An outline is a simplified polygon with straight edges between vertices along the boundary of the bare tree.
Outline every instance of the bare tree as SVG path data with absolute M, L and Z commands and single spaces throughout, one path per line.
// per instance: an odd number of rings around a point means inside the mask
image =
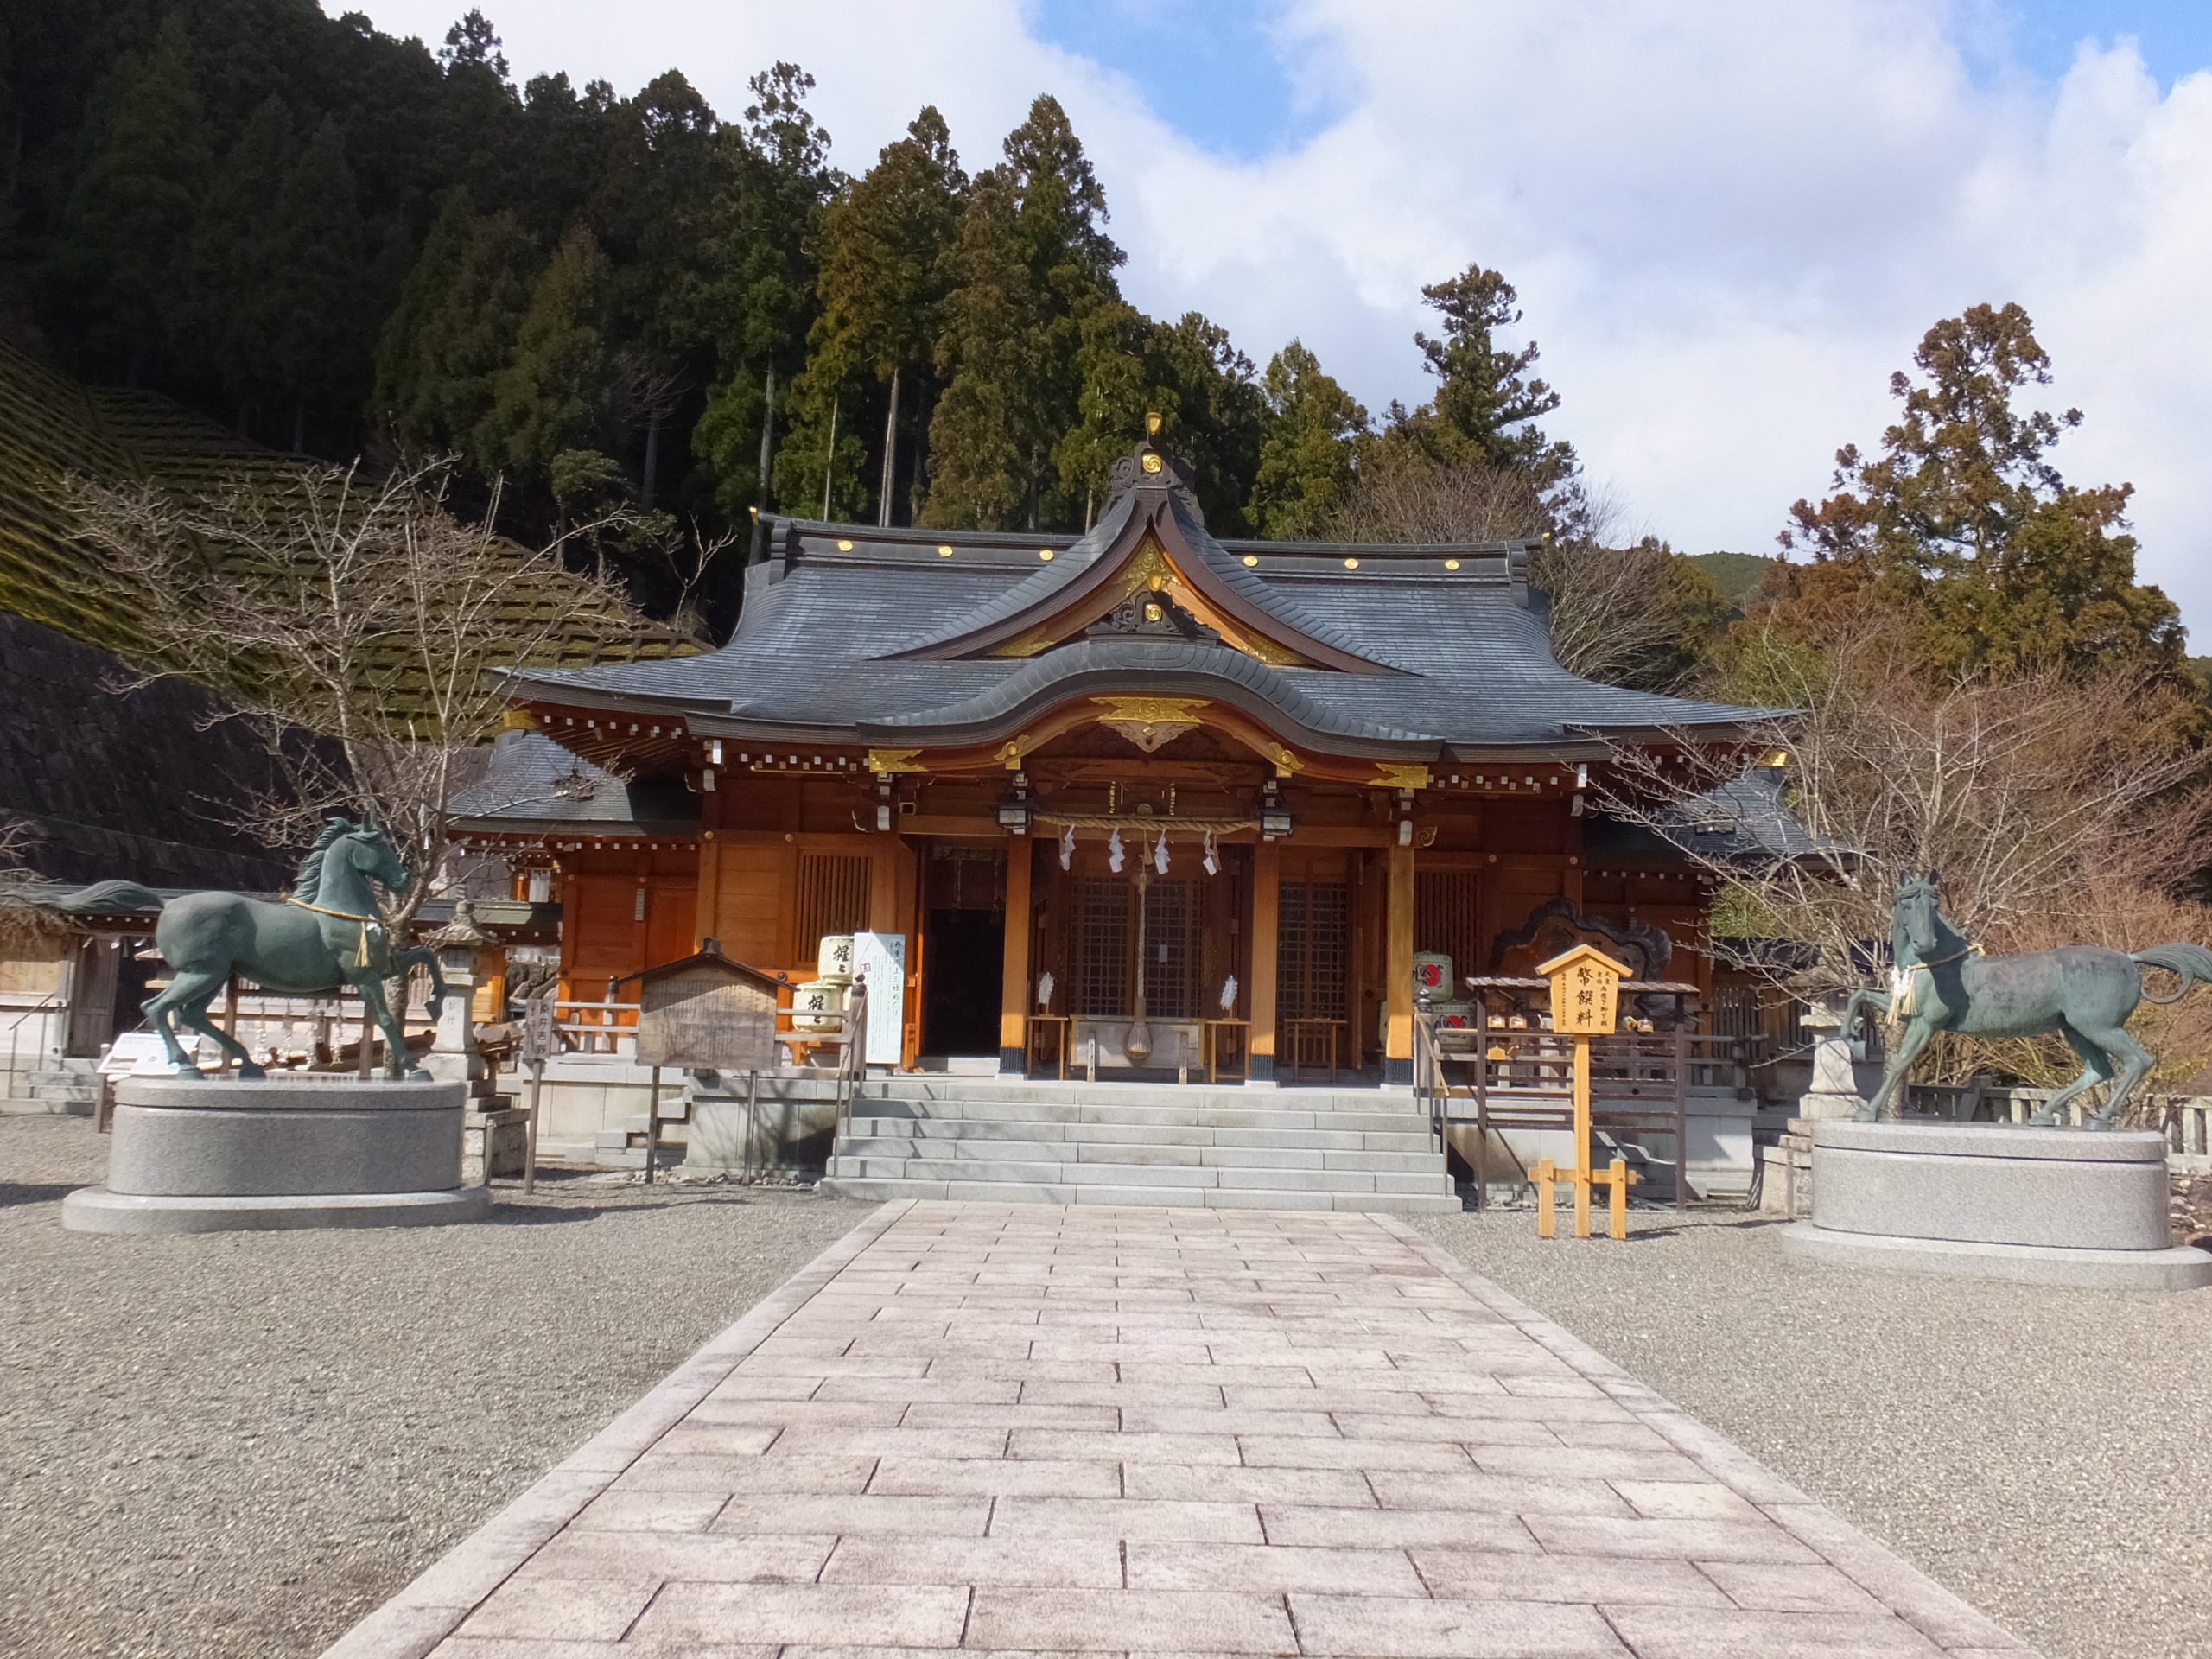
M 1752 644 L 1765 658 L 1764 685 L 1795 711 L 1754 723 L 1749 741 L 1788 760 L 1775 772 L 1742 772 L 1746 752 L 1700 749 L 1688 732 L 1672 747 L 1618 749 L 1592 782 L 1605 813 L 1662 836 L 1719 886 L 1713 944 L 1717 958 L 1814 995 L 1866 983 L 1885 973 L 1892 893 L 1900 876 L 1938 871 L 1947 912 L 1993 953 L 2082 941 L 2126 949 L 2207 933 L 2212 914 L 2183 898 L 2189 881 L 2212 857 L 2212 801 L 2204 756 L 2153 717 L 2160 690 L 2152 677 L 2127 667 L 2088 677 L 2052 671 L 1935 681 L 1896 629 L 1872 624 L 1818 654 L 1769 637 Z M 1994 1065 L 2021 1076 L 2076 1065 L 2039 1048 L 1950 1039 L 1943 1060 L 1953 1071 Z M 2195 1067 L 2211 1052 L 2203 1032 L 2174 1058 Z
M 1328 532 L 1333 540 L 1379 543 L 1457 543 L 1528 538 L 1540 541 L 1530 560 L 1530 582 L 1549 598 L 1548 625 L 1554 655 L 1571 671 L 1601 683 L 1675 691 L 1690 677 L 1720 625 L 1723 609 L 1709 581 L 1650 536 L 1630 540 L 1624 532 L 1624 514 L 1615 498 L 1576 488 L 1566 505 L 1520 469 L 1483 463 L 1377 467 L 1363 474 L 1330 516 Z
M 637 615 L 614 583 L 566 569 L 558 544 L 531 550 L 501 537 L 493 527 L 497 497 L 480 519 L 466 523 L 447 510 L 450 462 L 434 461 L 374 478 L 354 467 L 240 478 L 191 498 L 149 484 L 125 488 L 76 480 L 68 492 L 80 540 L 94 547 L 139 598 L 146 680 L 182 675 L 219 691 L 233 717 L 251 722 L 277 759 L 282 795 L 254 799 L 235 816 L 242 826 L 271 846 L 299 846 L 332 810 L 378 823 L 393 836 L 417 876 L 385 918 L 397 933 L 414 918 L 446 858 L 457 793 L 480 779 L 507 701 L 502 669 L 590 658 L 663 632 Z

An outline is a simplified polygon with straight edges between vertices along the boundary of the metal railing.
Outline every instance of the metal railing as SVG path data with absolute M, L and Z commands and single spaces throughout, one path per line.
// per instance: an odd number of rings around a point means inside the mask
M 1573 1044 L 1548 1031 L 1437 1027 L 1430 1015 L 1416 1011 L 1415 1096 L 1430 1111 L 1433 1142 L 1441 1150 L 1452 1123 L 1471 1123 L 1475 1130 L 1473 1164 L 1478 1209 L 1487 1202 L 1490 1137 L 1494 1131 L 1573 1131 Z M 1687 1205 L 1687 1116 L 1691 1092 L 1730 1093 L 1747 1085 L 1749 1062 L 1738 1039 L 1676 1031 L 1653 1034 L 1624 1033 L 1590 1039 L 1592 1130 L 1623 1145 L 1622 1137 L 1659 1135 L 1669 1138 L 1675 1207 Z

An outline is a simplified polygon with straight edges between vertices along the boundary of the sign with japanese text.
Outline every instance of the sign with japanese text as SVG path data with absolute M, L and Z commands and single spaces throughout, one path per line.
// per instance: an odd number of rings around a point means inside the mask
M 1539 966 L 1537 973 L 1550 982 L 1552 1026 L 1554 1032 L 1579 1035 L 1610 1035 L 1618 1028 L 1618 985 L 1629 975 L 1626 966 L 1584 944 Z

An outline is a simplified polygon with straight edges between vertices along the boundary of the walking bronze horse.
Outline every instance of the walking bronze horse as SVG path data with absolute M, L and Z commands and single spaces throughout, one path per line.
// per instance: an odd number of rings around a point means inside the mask
M 134 882 L 105 881 L 68 894 L 56 906 L 84 912 L 120 908 L 160 911 L 155 943 L 173 973 L 169 984 L 145 1004 L 145 1010 L 180 1077 L 197 1076 L 178 1040 L 175 1021 L 213 1039 L 246 1080 L 264 1076 L 245 1047 L 207 1020 L 207 1006 L 235 976 L 278 995 L 319 995 L 350 987 L 359 997 L 385 1039 L 387 1076 L 397 1080 L 407 1073 L 404 1028 L 385 997 L 385 982 L 417 964 L 427 967 L 431 981 L 430 1015 L 437 1018 L 446 990 L 434 953 L 423 946 L 394 946 L 378 917 L 374 885 L 403 891 L 412 879 L 385 832 L 374 826 L 334 816 L 303 858 L 290 894 L 279 903 L 214 890 L 190 893 L 168 902 Z
M 1897 1099 L 1913 1063 L 1939 1030 L 1993 1037 L 2027 1037 L 2058 1033 L 2086 1063 L 2083 1071 L 2030 1120 L 2039 1126 L 2057 1123 L 2063 1106 L 2101 1081 L 2113 1084 L 2102 1109 L 2084 1119 L 2083 1128 L 2113 1129 L 2130 1094 L 2153 1066 L 2155 1058 L 2125 1029 L 2139 1003 L 2177 1001 L 2199 981 L 2212 982 L 2212 950 L 2191 943 L 2168 943 L 2133 953 L 2082 944 L 2010 957 L 1988 957 L 1941 913 L 1936 876 L 1901 880 L 1895 896 L 1891 938 L 1892 966 L 1890 990 L 1854 990 L 1843 1010 L 1843 1034 L 1853 1033 L 1865 1010 L 1878 1009 L 1892 1029 L 1884 1077 L 1874 1095 L 1855 1115 L 1864 1122 L 1883 1118 Z M 2178 976 L 2180 985 L 2169 997 L 2147 996 L 2139 966 L 2159 968 Z

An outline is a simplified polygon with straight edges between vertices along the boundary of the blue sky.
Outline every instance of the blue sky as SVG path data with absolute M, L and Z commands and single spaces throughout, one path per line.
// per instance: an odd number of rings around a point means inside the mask
M 1128 296 L 1155 317 L 1204 312 L 1260 365 L 1295 336 L 1370 410 L 1427 395 L 1413 332 L 1433 325 L 1420 291 L 1478 262 L 1509 276 L 1561 406 L 1548 427 L 1576 444 L 1592 483 L 1621 505 L 1620 527 L 1690 550 L 1770 550 L 1796 499 L 1824 493 L 1840 444 L 1877 445 L 1893 409 L 1887 385 L 1931 325 L 1978 302 L 2023 304 L 2055 365 L 2049 399 L 2087 414 L 2055 456 L 2073 483 L 2131 482 L 2142 574 L 2174 594 L 2205 649 L 2212 639 L 2212 505 L 2202 485 L 2204 434 L 2212 431 L 2212 0 L 486 0 L 518 79 L 553 68 L 633 90 L 673 64 L 728 115 L 747 105 L 746 76 L 779 58 L 805 66 L 839 165 L 862 171 L 926 102 L 938 106 L 969 168 L 988 167 L 1038 94 L 1060 99 L 1105 186 Z M 468 0 L 322 0 L 435 41 Z
M 1031 24 L 1038 40 L 1119 70 L 1138 84 L 1154 111 L 1192 142 L 1217 153 L 1247 161 L 1296 146 L 1325 128 L 1340 112 L 1326 67 L 1284 29 L 1279 0 L 1035 0 Z M 1960 8 L 1961 41 L 1976 67 L 1986 73 L 2019 69 L 2051 82 L 2064 75 L 2085 39 L 2106 46 L 2131 36 L 2161 86 L 2212 65 L 2212 0 L 1988 0 Z

